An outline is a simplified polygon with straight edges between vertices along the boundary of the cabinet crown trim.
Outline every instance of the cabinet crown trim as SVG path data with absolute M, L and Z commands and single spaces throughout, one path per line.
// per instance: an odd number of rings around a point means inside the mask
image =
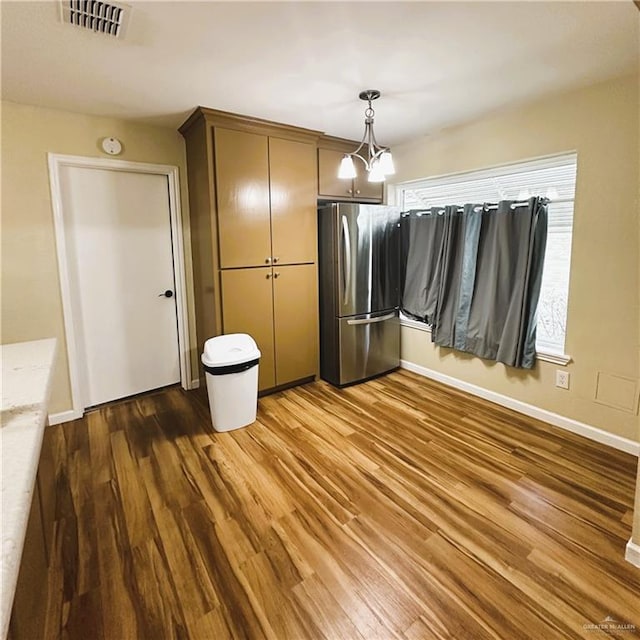
M 305 138 L 312 142 L 316 142 L 323 132 L 249 116 L 217 110 L 199 106 L 179 128 L 178 130 L 184 137 L 194 124 L 202 120 L 213 126 L 219 126 L 259 132 L 264 134 L 288 138 L 292 136 Z
M 352 152 L 361 142 L 324 134 L 318 140 L 318 148 L 323 149 L 339 151 L 347 153 Z

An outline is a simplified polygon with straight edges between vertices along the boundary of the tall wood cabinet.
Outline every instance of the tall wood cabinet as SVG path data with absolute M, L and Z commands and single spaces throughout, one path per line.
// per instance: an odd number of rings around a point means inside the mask
M 186 139 L 198 349 L 201 353 L 205 339 L 224 333 L 248 333 L 255 339 L 260 350 L 259 389 L 263 391 L 317 376 L 318 349 L 317 242 L 317 146 L 318 132 L 202 108 L 198 108 L 179 130 Z

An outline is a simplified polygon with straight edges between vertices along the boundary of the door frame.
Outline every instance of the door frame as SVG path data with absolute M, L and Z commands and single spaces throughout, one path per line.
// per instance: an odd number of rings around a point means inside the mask
M 48 153 L 49 176 L 62 303 L 72 401 L 72 410 L 64 413 L 65 421 L 80 418 L 84 415 L 85 406 L 80 375 L 80 364 L 84 349 L 77 338 L 76 327 L 80 324 L 73 309 L 78 309 L 74 295 L 73 271 L 69 266 L 65 228 L 65 221 L 60 176 L 62 166 L 134 173 L 162 175 L 167 177 L 173 265 L 177 319 L 180 380 L 182 388 L 186 390 L 193 388 L 194 383 L 191 372 L 187 293 L 184 253 L 183 222 L 180 201 L 179 174 L 177 166 L 92 157 L 88 157 Z

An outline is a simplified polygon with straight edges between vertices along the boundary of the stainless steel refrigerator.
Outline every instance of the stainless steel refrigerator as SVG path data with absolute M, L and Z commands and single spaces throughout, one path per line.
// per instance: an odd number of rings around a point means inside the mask
M 399 298 L 399 240 L 400 209 L 385 206 L 343 203 L 327 203 L 319 206 L 320 368 L 322 378 L 339 387 L 367 379 L 398 368 L 400 359 L 400 330 L 398 314 Z

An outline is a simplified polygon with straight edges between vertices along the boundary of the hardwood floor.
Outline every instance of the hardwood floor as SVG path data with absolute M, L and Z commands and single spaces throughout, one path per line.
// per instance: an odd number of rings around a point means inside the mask
M 604 634 L 587 628 L 609 617 L 637 628 L 609 634 L 621 638 L 640 637 L 640 571 L 624 561 L 625 545 L 630 536 L 636 459 L 403 371 L 340 391 L 320 381 L 260 399 L 258 424 L 222 435 L 212 431 L 204 390 L 187 393 L 175 388 L 100 409 L 77 421 L 52 428 L 57 484 L 55 548 L 45 637 L 90 640 L 202 638 L 369 640 L 597 638 Z

